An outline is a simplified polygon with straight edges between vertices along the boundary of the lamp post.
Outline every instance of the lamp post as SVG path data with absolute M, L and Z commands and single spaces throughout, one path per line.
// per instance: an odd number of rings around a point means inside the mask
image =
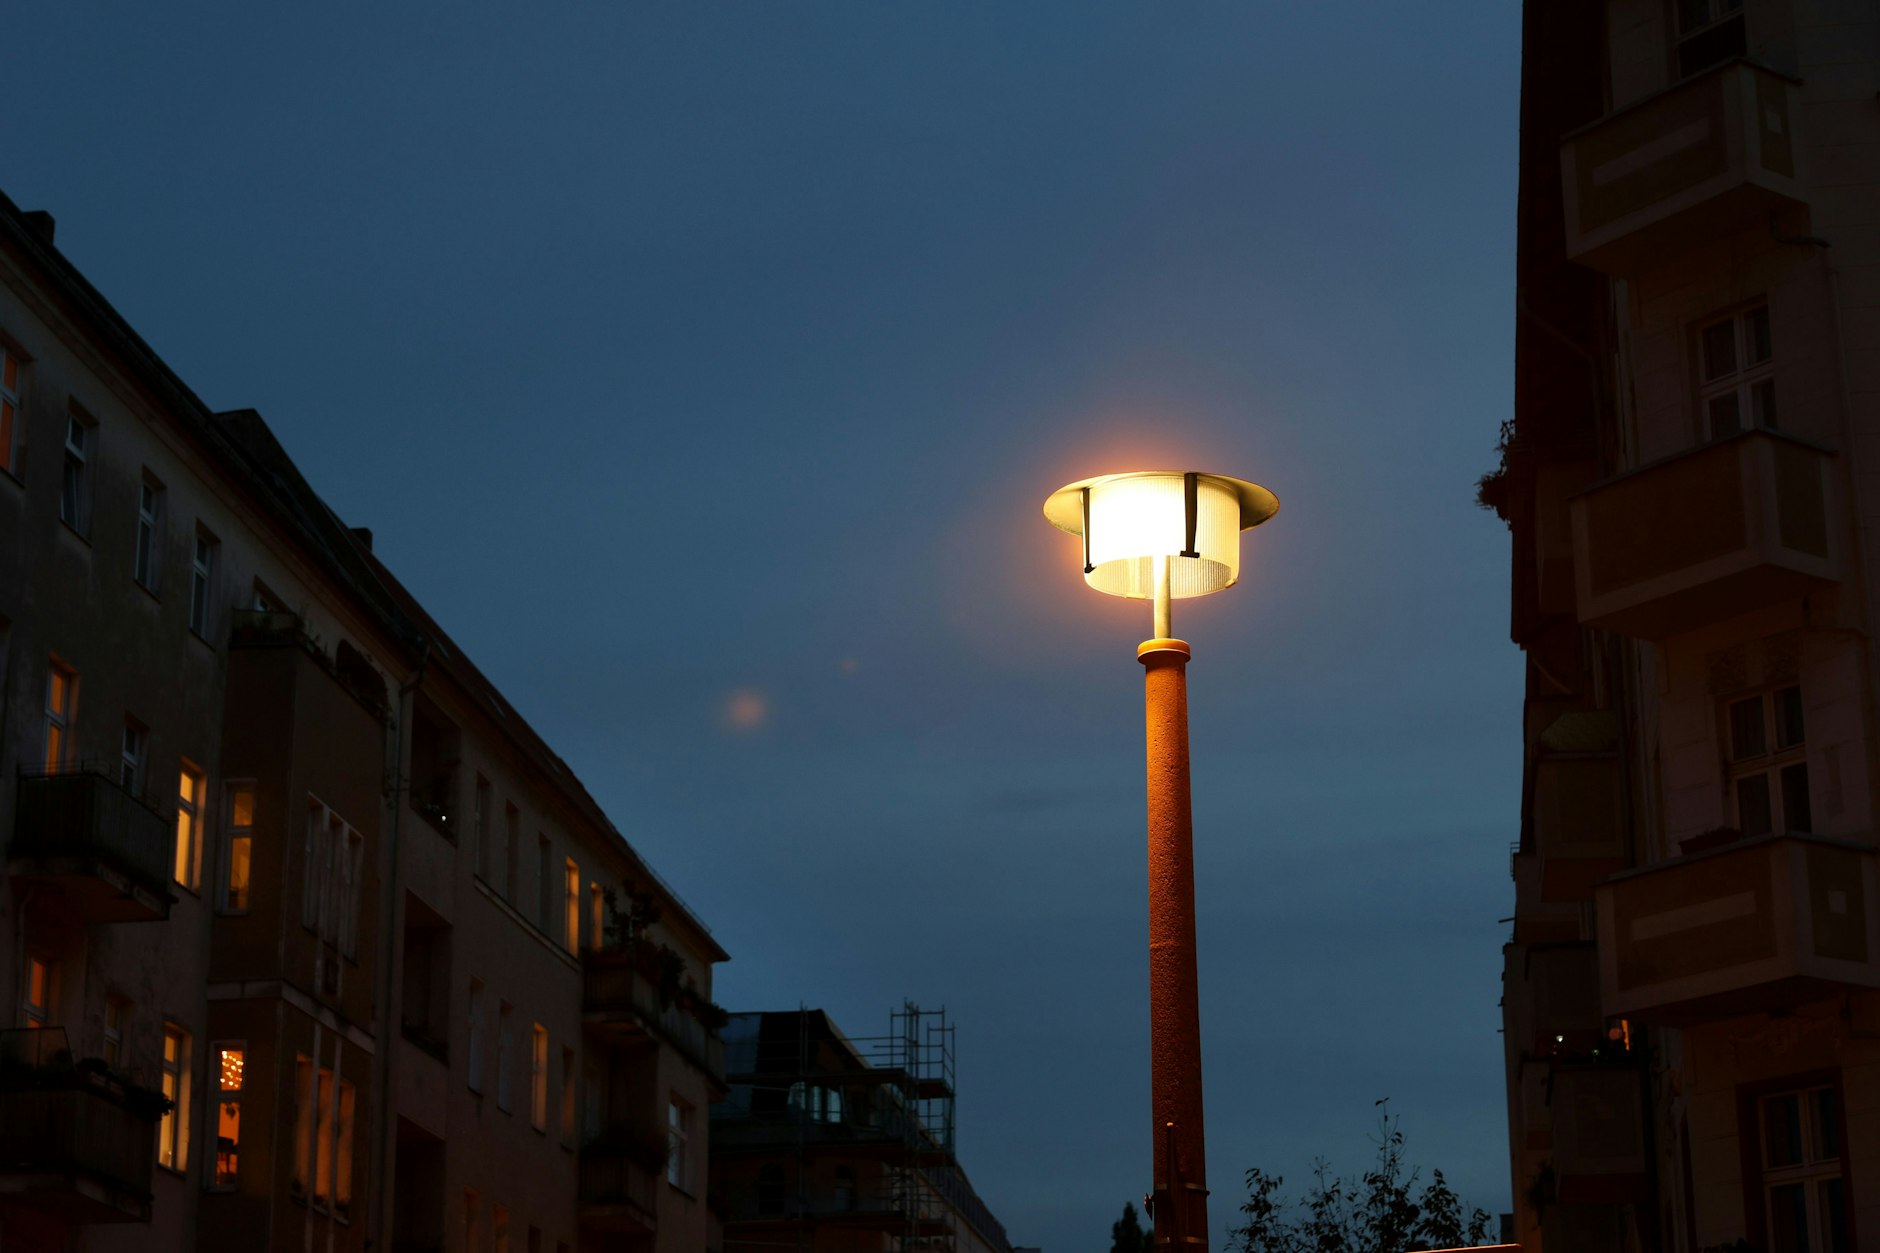
M 1208 1240 L 1195 923 L 1186 676 L 1190 645 L 1173 636 L 1171 602 L 1224 589 L 1238 580 L 1240 532 L 1272 518 L 1280 505 L 1272 492 L 1247 481 L 1197 472 L 1133 472 L 1082 480 L 1053 492 L 1043 508 L 1047 521 L 1083 539 L 1085 580 L 1107 594 L 1154 601 L 1154 635 L 1136 649 L 1145 670 L 1145 703 L 1154 1189 L 1150 1202 L 1156 1248 L 1171 1253 L 1205 1252 Z

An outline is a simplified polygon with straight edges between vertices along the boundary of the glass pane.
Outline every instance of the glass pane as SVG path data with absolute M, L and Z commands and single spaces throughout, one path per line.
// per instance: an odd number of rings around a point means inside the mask
M 1742 430 L 1739 399 L 1735 391 L 1712 398 L 1707 405 L 1709 435 L 1713 438 L 1720 438 Z
M 249 827 L 253 825 L 254 793 L 250 788 L 238 788 L 231 792 L 231 824 L 238 827 Z
M 1833 1089 L 1823 1088 L 1808 1094 L 1813 1118 L 1813 1160 L 1820 1161 L 1836 1160 L 1839 1156 L 1838 1110 Z
M 1750 365 L 1768 361 L 1772 356 L 1768 306 L 1761 306 L 1747 312 L 1744 316 L 1746 356 Z
M 1736 786 L 1738 826 L 1743 835 L 1752 837 L 1771 833 L 1773 826 L 1769 777 L 1765 773 L 1737 779 Z
M 1799 686 L 1791 686 L 1777 691 L 1774 695 L 1776 742 L 1778 747 L 1787 748 L 1801 744 L 1804 738 L 1803 709 Z
M 242 1087 L 244 1064 L 244 1050 L 240 1048 L 223 1048 L 218 1052 L 219 1084 L 222 1091 L 239 1092 Z
M 1788 1093 L 1766 1098 L 1762 1102 L 1764 1130 L 1765 1166 L 1771 1168 L 1800 1164 L 1802 1160 L 1802 1148 L 1799 1093 Z
M 230 840 L 230 858 L 227 907 L 232 910 L 242 910 L 249 908 L 249 895 L 251 852 L 251 839 L 245 835 Z
M 219 1105 L 215 1167 L 215 1181 L 217 1185 L 234 1185 L 238 1171 L 240 1127 L 240 1106 L 238 1102 L 221 1102 Z
M 1732 703 L 1730 707 L 1731 737 L 1732 741 L 1731 756 L 1734 761 L 1761 755 L 1767 751 L 1763 702 L 1759 697 Z
M 1842 1182 L 1839 1177 L 1820 1181 L 1818 1197 L 1821 1220 L 1824 1230 L 1822 1235 L 1826 1253 L 1848 1253 Z
M 1811 832 L 1813 828 L 1808 786 L 1807 768 L 1804 763 L 1783 768 L 1780 772 L 1780 781 L 1784 829 L 1789 832 Z
M 1767 429 L 1779 429 L 1774 380 L 1763 380 L 1754 384 L 1751 389 L 1752 424 L 1757 427 Z
M 1701 342 L 1703 377 L 1706 381 L 1719 379 L 1737 370 L 1734 321 L 1726 321 L 1704 328 L 1701 334 Z
M 1814 1253 L 1809 1240 L 1804 1185 L 1798 1183 L 1774 1187 L 1769 1190 L 1769 1217 L 1772 1253 Z

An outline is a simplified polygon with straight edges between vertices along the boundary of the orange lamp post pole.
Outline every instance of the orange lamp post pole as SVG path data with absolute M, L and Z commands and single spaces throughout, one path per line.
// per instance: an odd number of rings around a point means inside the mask
M 1154 635 L 1136 649 L 1144 671 L 1148 873 L 1153 1191 L 1149 1201 L 1157 1253 L 1206 1253 L 1208 1236 L 1186 671 L 1192 650 L 1172 634 L 1172 599 L 1211 593 L 1238 580 L 1239 532 L 1266 521 L 1279 509 L 1273 493 L 1246 481 L 1197 473 L 1141 472 L 1079 481 L 1054 493 L 1044 508 L 1048 521 L 1083 538 L 1085 581 L 1107 593 L 1154 601 Z

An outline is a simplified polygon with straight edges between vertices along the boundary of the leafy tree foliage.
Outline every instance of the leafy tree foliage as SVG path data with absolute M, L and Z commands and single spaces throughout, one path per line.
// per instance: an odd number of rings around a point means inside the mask
M 1134 1205 L 1126 1202 L 1121 1219 L 1112 1225 L 1112 1240 L 1111 1253 L 1153 1253 L 1153 1229 L 1144 1230 L 1140 1223 Z
M 1322 1157 L 1312 1163 L 1313 1183 L 1300 1203 L 1288 1203 L 1280 1192 L 1284 1179 L 1255 1168 L 1246 1171 L 1247 1200 L 1239 1209 L 1246 1221 L 1229 1231 L 1236 1253 L 1393 1253 L 1477 1245 L 1485 1242 L 1491 1216 L 1478 1208 L 1464 1216 L 1463 1204 L 1439 1170 L 1432 1170 L 1429 1183 L 1417 1191 L 1421 1170 L 1405 1167 L 1404 1137 L 1383 1101 L 1375 1164 L 1357 1180 L 1337 1178 Z

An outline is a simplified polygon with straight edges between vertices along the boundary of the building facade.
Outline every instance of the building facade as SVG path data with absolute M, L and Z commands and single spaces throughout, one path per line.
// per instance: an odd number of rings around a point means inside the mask
M 727 954 L 624 839 L 569 770 L 373 554 L 370 533 L 347 528 L 325 507 L 254 411 L 211 413 L 56 250 L 51 219 L 0 200 L 0 828 L 7 868 L 0 894 L 0 993 L 0 1243 L 10 1249 L 679 1250 L 718 1249 L 721 1230 L 705 1199 L 709 1107 L 725 1090 L 711 967 Z
M 1880 807 L 1875 632 L 1880 569 L 1880 165 L 1880 6 L 1864 0 L 1527 0 L 1524 7 L 1517 267 L 1515 419 L 1503 429 L 1504 464 L 1481 487 L 1513 532 L 1511 633 L 1526 655 L 1524 789 L 1503 997 L 1511 1164 L 1518 1238 L 1529 1251 L 1880 1248 L 1880 915 L 1874 837 Z
M 1014 1253 L 1000 1224 L 973 1189 L 956 1157 L 954 1137 L 953 1028 L 943 1011 L 924 1011 L 910 1003 L 892 1014 L 890 1032 L 880 1037 L 848 1037 L 820 1009 L 733 1014 L 725 1031 L 728 1094 L 712 1110 L 712 1183 L 723 1211 L 726 1251 L 790 1248 L 824 1253 Z

